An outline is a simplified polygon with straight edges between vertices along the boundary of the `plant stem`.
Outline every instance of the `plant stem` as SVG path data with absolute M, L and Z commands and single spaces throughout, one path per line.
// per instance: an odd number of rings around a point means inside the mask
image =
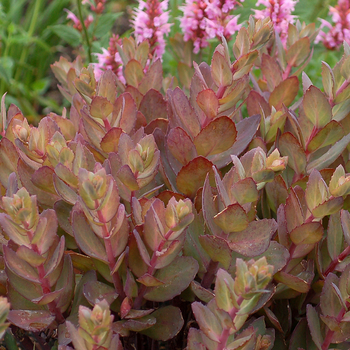
M 223 350 L 226 348 L 228 337 L 229 339 L 230 334 L 230 330 L 231 328 L 230 327 L 224 329 L 219 338 L 220 343 L 217 346 L 216 350 Z M 234 323 L 234 318 L 235 318 L 237 313 L 239 310 L 239 308 L 232 307 L 234 308 L 230 310 L 229 314 L 230 316 Z M 243 301 L 244 300 L 242 296 L 239 296 L 237 300 L 237 304 L 240 306 Z
M 104 221 L 103 215 L 99 209 L 97 212 L 99 221 L 103 224 L 102 229 L 103 227 L 103 237 L 105 245 L 110 272 L 112 272 L 114 268 L 115 264 L 115 258 L 113 252 L 112 244 L 111 244 L 109 231 L 105 222 Z M 112 274 L 113 283 L 116 290 L 119 296 L 122 300 L 125 298 L 125 294 L 121 280 L 118 271 L 116 271 L 116 272 Z
M 327 269 L 324 273 L 324 277 L 326 277 L 329 273 L 333 272 L 337 265 L 345 259 L 350 253 L 350 246 L 349 246 L 344 249 L 344 250 L 337 258 L 333 260 Z
M 158 255 L 157 253 L 162 251 L 164 245 L 169 238 L 173 232 L 172 230 L 169 230 L 162 241 L 160 242 L 158 247 L 156 251 L 153 254 L 150 262 L 150 266 L 148 268 L 147 273 L 152 276 L 153 276 L 154 272 L 156 268 L 155 267 L 158 259 Z M 134 309 L 138 309 L 141 307 L 143 298 L 147 288 L 143 283 L 139 290 L 138 295 L 135 299 L 133 305 Z
M 28 36 L 29 40 L 31 39 L 34 33 L 35 28 L 36 24 L 38 21 L 38 17 L 40 13 L 41 1 L 42 0 L 36 0 L 35 2 L 34 9 L 30 24 L 28 31 Z M 26 45 L 23 49 L 20 57 L 14 80 L 18 81 L 20 77 L 21 73 L 21 67 L 27 59 L 28 53 L 28 45 Z
M 204 276 L 203 277 L 201 284 L 201 286 L 207 289 L 210 288 L 211 285 L 214 279 L 218 268 L 219 262 L 215 262 L 212 260 L 210 260 L 207 270 Z
M 328 350 L 332 341 L 333 336 L 335 332 L 330 329 L 327 330 L 326 336 L 321 347 L 322 350 Z M 343 318 L 343 317 L 350 305 L 350 304 L 347 300 L 346 304 L 346 308 L 343 307 L 340 311 L 336 319 L 336 322 L 339 323 Z
M 88 34 L 87 29 L 85 25 L 84 20 L 82 15 L 81 4 L 81 0 L 77 0 L 78 13 L 79 19 L 81 23 L 83 30 L 87 47 L 88 51 L 88 57 L 89 63 L 92 63 L 91 46 L 91 45 Z

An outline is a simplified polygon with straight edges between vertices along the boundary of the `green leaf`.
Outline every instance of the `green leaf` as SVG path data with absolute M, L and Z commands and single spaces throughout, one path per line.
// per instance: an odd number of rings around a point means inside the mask
M 330 194 L 327 185 L 323 179 L 319 171 L 313 170 L 310 175 L 305 193 L 306 202 L 309 209 L 311 211 L 318 206 L 324 202 L 329 198 Z
M 290 288 L 301 293 L 306 293 L 309 291 L 310 287 L 309 283 L 301 278 L 297 277 L 298 276 L 291 275 L 283 271 L 279 271 L 281 272 L 277 272 L 274 276 L 274 278 L 276 281 L 284 284 Z
M 171 305 L 160 308 L 150 315 L 156 319 L 156 324 L 148 329 L 141 331 L 142 334 L 144 334 L 153 339 L 164 341 L 171 339 L 177 335 L 183 327 L 184 323 L 183 317 L 180 309 Z
M 269 99 L 269 103 L 271 107 L 273 106 L 277 110 L 282 109 L 282 105 L 289 106 L 294 100 L 298 93 L 299 89 L 299 81 L 296 76 L 292 76 L 282 81 L 272 92 Z
M 306 116 L 312 123 L 316 128 L 322 128 L 331 121 L 332 117 L 332 108 L 325 95 L 315 86 L 311 85 L 307 90 L 304 96 L 303 102 L 303 106 L 304 112 Z
M 101 16 L 100 17 L 98 23 L 94 32 L 94 37 L 95 35 L 98 39 L 104 36 L 110 32 L 117 19 L 118 18 L 122 15 L 122 11 L 118 13 L 106 13 Z
M 48 311 L 44 310 L 32 311 L 34 310 L 11 310 L 8 316 L 8 320 L 13 324 L 27 331 L 33 332 L 37 332 L 41 331 L 45 329 L 55 320 L 55 316 Z
M 296 42 L 287 50 L 286 55 L 286 59 L 288 64 L 294 67 L 296 67 L 303 63 L 307 58 L 310 52 L 310 41 L 308 37 L 303 37 Z
M 327 152 L 313 161 L 309 163 L 306 169 L 309 174 L 313 169 L 321 170 L 327 167 L 335 161 L 344 150 L 346 148 L 350 141 L 350 134 L 349 134 L 345 136 L 331 147 Z
M 194 258 L 190 257 L 180 256 L 175 259 L 171 264 L 167 266 L 162 269 L 158 270 L 154 276 L 165 284 L 156 287 L 152 287 L 148 288 L 146 292 L 144 297 L 146 300 L 162 302 L 165 301 L 170 300 L 179 294 L 188 287 L 190 283 L 194 278 L 198 271 L 198 263 Z
M 97 281 L 88 281 L 88 282 L 84 284 L 83 291 L 83 293 L 85 297 L 89 302 L 92 306 L 93 306 L 98 303 L 105 299 L 108 303 L 110 306 L 113 302 L 118 296 L 114 288 L 104 283 Z
M 226 312 L 230 312 L 234 307 L 239 307 L 235 299 L 235 296 L 233 292 L 234 288 L 234 281 L 232 277 L 228 272 L 223 269 L 219 269 L 216 276 L 215 287 L 215 300 L 218 307 Z
M 333 71 L 330 66 L 326 62 L 322 61 L 322 81 L 324 89 L 325 92 L 328 97 L 333 100 L 335 96 L 335 80 Z
M 334 120 L 333 120 L 328 123 L 320 130 L 317 133 L 311 140 L 307 147 L 308 152 L 313 152 L 318 149 L 324 147 L 335 144 L 338 141 L 344 136 L 344 130 L 340 123 Z
M 311 334 L 312 338 L 319 350 L 322 350 L 323 336 L 322 338 L 320 319 L 318 314 L 315 308 L 310 304 L 308 304 L 307 307 L 307 320 L 308 324 Z
M 70 46 L 75 47 L 79 46 L 82 42 L 82 37 L 79 31 L 76 29 L 72 27 L 65 25 L 57 24 L 59 25 L 50 26 L 49 29 L 58 36 L 69 44 Z

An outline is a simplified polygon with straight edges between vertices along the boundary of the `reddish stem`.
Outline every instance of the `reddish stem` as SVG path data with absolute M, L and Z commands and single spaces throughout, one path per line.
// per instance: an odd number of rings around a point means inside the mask
M 216 94 L 217 98 L 220 99 L 222 98 L 226 90 L 226 86 L 220 86 Z
M 216 350 L 223 350 L 226 348 L 228 337 L 229 339 L 230 333 L 230 327 L 224 329 L 219 338 L 219 343 L 217 346 Z M 234 317 L 235 318 L 238 311 L 239 311 L 239 307 L 238 309 L 234 307 L 230 310 L 229 314 L 232 320 L 234 321 Z M 237 300 L 237 304 L 240 306 L 243 301 L 244 300 L 242 296 L 239 296 Z
M 206 273 L 205 273 L 201 282 L 201 286 L 207 289 L 210 288 L 211 284 L 212 284 L 216 274 L 218 268 L 219 262 L 215 262 L 212 260 L 211 259 L 208 265 Z
M 287 79 L 291 71 L 292 67 L 290 64 L 291 63 L 288 63 L 286 69 L 283 74 L 282 76 L 283 80 Z
M 332 341 L 333 336 L 335 332 L 329 329 L 328 330 L 326 336 L 321 347 L 322 350 L 328 350 Z M 346 308 L 343 307 L 340 311 L 336 319 L 337 324 L 338 323 L 342 320 L 344 315 L 347 311 L 348 307 L 349 309 L 350 304 L 347 300 L 346 302 Z
M 150 265 L 148 268 L 147 272 L 149 275 L 153 275 L 154 273 L 158 257 L 157 253 L 162 251 L 163 248 L 166 242 L 169 238 L 173 232 L 172 230 L 169 230 L 162 241 L 160 243 L 156 251 L 154 252 L 150 261 Z M 139 290 L 138 295 L 135 299 L 133 305 L 134 309 L 138 309 L 141 307 L 143 298 L 147 288 L 143 283 Z
M 108 263 L 110 271 L 112 272 L 115 265 L 115 257 L 114 257 L 112 245 L 110 239 L 110 235 L 106 224 L 103 215 L 99 209 L 97 212 L 99 221 L 103 224 L 102 229 L 103 227 L 103 237 L 105 245 L 105 247 L 107 255 Z M 114 286 L 119 296 L 122 300 L 125 298 L 125 294 L 123 288 L 123 287 L 118 271 L 117 271 L 111 275 L 112 277 Z
M 337 258 L 333 260 L 327 269 L 324 273 L 324 277 L 326 277 L 329 273 L 333 272 L 337 265 L 345 259 L 350 253 L 350 246 L 349 246 L 344 249 L 344 250 Z
M 39 276 L 39 280 L 42 287 L 43 293 L 45 295 L 51 293 L 51 288 L 48 279 L 44 277 L 46 274 L 44 265 L 43 263 L 37 267 L 38 274 Z M 65 322 L 65 319 L 61 311 L 57 306 L 55 300 L 54 300 L 47 304 L 50 311 L 50 312 L 56 316 L 56 319 L 60 324 Z M 28 237 L 31 242 L 34 236 L 34 232 L 31 230 L 27 228 L 26 232 Z M 37 245 L 38 244 L 31 244 L 31 249 L 38 254 L 41 255 L 41 254 Z

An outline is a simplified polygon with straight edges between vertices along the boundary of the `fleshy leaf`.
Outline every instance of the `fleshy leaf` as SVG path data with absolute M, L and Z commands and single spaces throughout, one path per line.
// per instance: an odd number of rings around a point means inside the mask
M 232 147 L 236 139 L 237 134 L 235 124 L 230 118 L 224 116 L 215 119 L 208 124 L 194 139 L 194 144 L 197 150 L 198 154 L 204 156 L 208 156 L 218 154 L 224 152 Z
M 184 322 L 181 311 L 180 309 L 172 305 L 168 305 L 160 308 L 152 313 L 151 316 L 155 317 L 156 321 L 155 325 L 145 330 L 141 331 L 141 333 L 146 335 L 153 339 L 164 341 L 168 341 L 174 337 L 179 333 L 183 326 Z
M 180 256 L 175 259 L 171 264 L 157 271 L 155 275 L 156 278 L 164 283 L 160 286 L 148 288 L 144 296 L 146 300 L 156 301 L 160 302 L 170 300 L 181 293 L 185 289 L 186 289 L 195 276 L 198 270 L 198 264 L 196 260 L 191 257 Z

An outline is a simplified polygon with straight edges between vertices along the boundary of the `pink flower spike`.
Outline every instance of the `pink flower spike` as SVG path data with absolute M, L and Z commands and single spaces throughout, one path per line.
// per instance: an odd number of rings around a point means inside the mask
M 184 14 L 184 15 L 180 20 L 180 26 L 184 34 L 184 41 L 192 40 L 194 44 L 194 53 L 198 53 L 200 49 L 208 46 L 208 40 L 214 38 L 219 38 L 223 35 L 228 41 L 234 33 L 240 29 L 241 25 L 238 24 L 238 16 L 231 15 L 230 12 L 235 9 L 239 2 L 235 0 L 186 0 L 185 5 L 180 7 Z
M 80 21 L 75 14 L 67 9 L 64 9 L 65 12 L 67 12 L 67 19 L 72 20 L 74 25 L 75 26 L 76 26 L 80 25 Z
M 131 23 L 134 28 L 134 32 L 137 43 L 140 43 L 145 40 L 149 40 L 151 51 L 155 56 L 161 58 L 165 51 L 165 36 L 168 36 L 172 24 L 169 23 L 168 0 L 146 0 L 148 1 L 139 0 L 139 6 L 134 11 Z
M 264 9 L 254 10 L 256 19 L 263 19 L 269 16 L 274 24 L 274 27 L 276 31 L 280 36 L 282 43 L 285 44 L 287 40 L 288 30 L 289 23 L 294 24 L 295 22 L 296 16 L 291 14 L 295 10 L 295 6 L 299 0 L 257 0 L 256 6 L 262 5 L 266 7 Z
M 317 42 L 322 41 L 326 48 L 332 50 L 339 49 L 342 45 L 345 40 L 350 45 L 350 0 L 339 0 L 337 6 L 333 7 L 330 7 L 329 13 L 332 18 L 333 25 L 327 21 L 321 19 L 321 30 L 316 40 Z M 324 27 L 329 29 L 328 33 L 323 31 Z

